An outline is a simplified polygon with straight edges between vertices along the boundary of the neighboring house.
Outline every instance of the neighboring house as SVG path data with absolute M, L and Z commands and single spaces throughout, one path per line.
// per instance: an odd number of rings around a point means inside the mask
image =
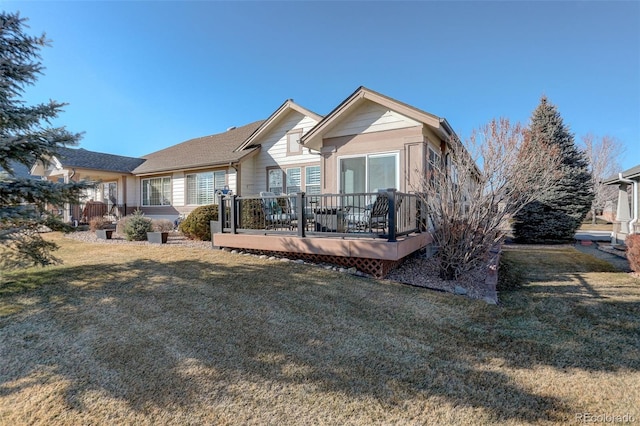
M 623 243 L 629 234 L 640 233 L 640 226 L 638 223 L 640 211 L 639 212 L 640 182 L 640 165 L 633 167 L 607 179 L 603 183 L 609 185 L 618 185 L 618 198 L 616 214 L 612 239 L 612 244 L 619 244 Z
M 97 182 L 96 186 L 85 194 L 84 200 L 80 200 L 77 206 L 60 206 L 60 213 L 65 221 L 70 222 L 82 219 L 82 208 L 86 201 L 99 201 L 107 205 L 107 211 L 112 212 L 118 209 L 117 215 L 124 215 L 133 210 L 137 205 L 135 201 L 128 204 L 128 192 L 137 187 L 137 181 L 131 172 L 145 161 L 142 159 L 96 152 L 83 149 L 65 148 L 59 148 L 57 154 L 48 159 L 48 164 L 36 163 L 31 170 L 31 175 L 42 176 L 49 180 L 64 182 L 87 180 Z

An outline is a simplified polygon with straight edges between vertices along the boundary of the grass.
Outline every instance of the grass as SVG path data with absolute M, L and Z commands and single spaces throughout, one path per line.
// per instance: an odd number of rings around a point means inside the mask
M 59 254 L 65 265 L 4 274 L 0 294 L 0 424 L 444 424 L 513 424 L 574 422 L 579 413 L 640 416 L 640 315 L 640 280 L 627 274 L 612 273 L 609 265 L 569 248 L 505 252 L 504 257 L 521 281 L 521 288 L 502 294 L 500 306 L 387 282 L 358 278 L 313 267 L 207 250 L 82 243 L 52 235 L 62 246 Z
M 598 223 L 594 224 L 590 223 L 582 223 L 579 229 L 579 231 L 612 231 L 613 229 L 613 224 L 604 222 L 605 223 Z

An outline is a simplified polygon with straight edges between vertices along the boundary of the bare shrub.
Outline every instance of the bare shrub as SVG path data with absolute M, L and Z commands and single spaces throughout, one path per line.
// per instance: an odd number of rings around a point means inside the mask
M 168 232 L 173 231 L 174 227 L 174 223 L 169 220 L 165 219 L 153 219 L 152 222 L 152 228 L 154 232 Z
M 559 176 L 558 169 L 559 159 L 558 150 L 532 141 L 527 132 L 519 123 L 511 124 L 509 120 L 502 118 L 491 122 L 475 131 L 466 143 L 466 148 L 456 137 L 452 137 L 438 161 L 430 167 L 418 190 L 426 206 L 430 228 L 437 248 L 441 279 L 450 280 L 455 279 L 486 264 L 490 257 L 492 248 L 504 238 L 509 229 L 508 220 L 524 206 L 546 191 L 553 188 Z
M 591 219 L 593 224 L 596 224 L 597 213 L 603 210 L 606 202 L 617 199 L 617 187 L 612 185 L 605 185 L 601 182 L 611 176 L 616 174 L 621 168 L 619 161 L 624 149 L 620 141 L 610 136 L 598 137 L 592 134 L 588 134 L 582 137 L 583 149 L 589 163 L 594 194 L 594 198 L 591 210 Z
M 90 230 L 93 231 L 105 229 L 109 229 L 113 227 L 113 225 L 112 221 L 106 218 L 102 217 L 92 217 L 89 223 Z

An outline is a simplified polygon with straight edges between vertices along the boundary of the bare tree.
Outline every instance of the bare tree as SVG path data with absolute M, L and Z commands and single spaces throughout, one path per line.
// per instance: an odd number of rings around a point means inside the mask
M 505 236 L 509 229 L 509 219 L 525 205 L 544 192 L 553 188 L 559 177 L 558 166 L 560 160 L 558 150 L 534 144 L 524 128 L 519 124 L 512 125 L 507 118 L 492 121 L 474 132 L 464 147 L 458 139 L 451 140 L 447 151 L 436 161 L 431 161 L 430 168 L 419 191 L 426 206 L 433 237 L 438 249 L 438 258 L 441 278 L 448 280 L 457 279 L 463 275 L 485 264 L 489 260 L 492 250 Z
M 602 184 L 602 180 L 617 173 L 621 169 L 619 159 L 624 150 L 622 145 L 616 138 L 606 135 L 601 138 L 590 133 L 582 137 L 583 149 L 589 163 L 594 193 L 594 200 L 591 208 L 592 224 L 596 223 L 597 212 L 603 209 L 607 201 L 615 200 L 617 196 L 617 189 L 613 186 Z

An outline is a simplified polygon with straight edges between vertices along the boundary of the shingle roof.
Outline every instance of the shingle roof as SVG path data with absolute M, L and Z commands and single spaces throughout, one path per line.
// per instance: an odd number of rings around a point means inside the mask
M 192 139 L 143 156 L 146 161 L 134 170 L 133 174 L 143 174 L 220 165 L 236 162 L 256 149 L 250 149 L 238 152 L 233 151 L 240 145 L 265 121 L 261 120 L 229 130 L 223 133 Z
M 137 167 L 144 162 L 144 159 L 138 158 L 115 155 L 86 150 L 82 148 L 59 148 L 56 157 L 64 167 L 72 167 L 106 171 L 130 173 Z

